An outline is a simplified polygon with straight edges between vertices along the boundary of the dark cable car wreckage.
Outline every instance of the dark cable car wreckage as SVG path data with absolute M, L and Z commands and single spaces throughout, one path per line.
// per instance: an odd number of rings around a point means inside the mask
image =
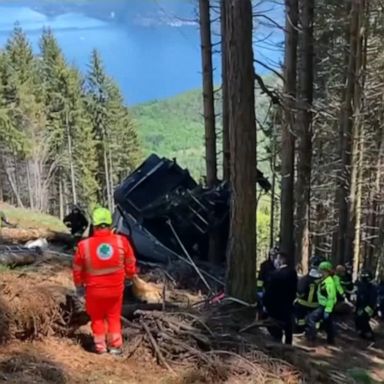
M 230 190 L 227 182 L 220 182 L 213 188 L 202 187 L 191 176 L 188 170 L 180 168 L 175 159 L 160 158 L 153 153 L 130 175 L 116 188 L 114 196 L 116 207 L 114 215 L 114 225 L 118 233 L 129 236 L 135 249 L 139 261 L 146 263 L 167 264 L 173 259 L 183 259 L 192 265 L 192 259 L 206 261 L 208 252 L 209 236 L 213 230 L 218 231 L 226 240 L 228 236 L 229 220 Z M 264 191 L 268 192 L 272 187 L 261 171 L 257 170 L 257 182 Z M 225 262 L 225 254 L 224 243 L 221 261 Z

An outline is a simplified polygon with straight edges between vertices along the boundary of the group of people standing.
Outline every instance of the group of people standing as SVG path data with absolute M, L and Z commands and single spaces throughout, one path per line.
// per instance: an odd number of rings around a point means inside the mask
M 273 323 L 268 326 L 268 331 L 276 341 L 282 342 L 284 337 L 286 345 L 292 343 L 293 334 L 305 332 L 308 341 L 312 343 L 316 340 L 318 331 L 322 329 L 326 332 L 328 344 L 335 344 L 335 331 L 334 316 L 339 304 L 346 302 L 354 306 L 354 317 L 356 330 L 360 337 L 370 340 L 374 340 L 374 334 L 370 324 L 371 318 L 376 314 L 380 316 L 384 315 L 384 284 L 374 284 L 372 273 L 367 270 L 362 270 L 357 281 L 354 284 L 350 268 L 340 265 L 334 268 L 331 262 L 320 257 L 312 257 L 308 274 L 299 278 L 295 269 L 289 265 L 287 255 L 275 248 L 270 251 L 268 259 L 261 264 L 258 276 L 257 288 L 261 306 L 261 314 L 271 319 Z

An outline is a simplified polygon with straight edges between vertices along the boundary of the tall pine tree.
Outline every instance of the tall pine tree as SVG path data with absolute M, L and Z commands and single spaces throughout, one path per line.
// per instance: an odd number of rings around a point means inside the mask
M 96 146 L 98 165 L 98 169 L 97 180 L 102 187 L 98 198 L 105 204 L 112 208 L 113 204 L 113 193 L 115 185 L 124 170 L 134 166 L 137 156 L 138 145 L 135 131 L 126 108 L 123 103 L 121 95 L 113 81 L 106 75 L 101 58 L 96 50 L 92 53 L 89 71 L 86 81 L 88 112 L 91 118 L 94 137 L 97 142 Z

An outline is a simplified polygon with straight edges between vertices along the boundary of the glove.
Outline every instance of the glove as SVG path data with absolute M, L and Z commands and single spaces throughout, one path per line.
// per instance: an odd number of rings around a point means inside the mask
M 325 311 L 324 310 L 323 318 L 324 320 L 328 320 L 330 316 L 330 313 Z
M 82 286 L 77 286 L 75 292 L 74 305 L 74 309 L 76 313 L 80 313 L 85 311 L 85 288 Z
M 83 300 L 85 296 L 85 288 L 83 286 L 80 286 L 76 287 L 76 295 L 78 299 Z
M 372 317 L 374 313 L 374 311 L 370 306 L 366 306 L 364 309 L 364 310 L 370 318 L 371 317 Z

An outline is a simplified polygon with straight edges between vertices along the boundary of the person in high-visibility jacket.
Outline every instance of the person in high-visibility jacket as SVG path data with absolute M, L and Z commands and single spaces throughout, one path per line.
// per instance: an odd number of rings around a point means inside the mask
M 373 277 L 371 271 L 363 270 L 360 275 L 360 279 L 357 283 L 356 302 L 355 322 L 355 326 L 358 333 L 360 337 L 370 340 L 374 340 L 374 336 L 373 331 L 370 324 L 370 320 L 375 313 L 377 306 L 377 288 L 372 282 Z
M 136 261 L 133 250 L 127 238 L 113 233 L 111 229 L 112 221 L 112 215 L 109 210 L 99 207 L 92 212 L 92 223 L 94 227 L 94 232 L 92 236 L 79 242 L 73 261 L 73 278 L 78 297 L 85 297 L 85 308 L 90 317 L 96 353 L 104 353 L 108 351 L 112 354 L 118 354 L 122 352 L 121 314 L 125 279 L 133 279 L 136 274 Z
M 336 303 L 336 289 L 334 280 L 332 274 L 332 264 L 328 261 L 324 261 L 319 266 L 319 271 L 322 273 L 323 277 L 318 287 L 317 296 L 319 307 L 313 310 L 307 317 L 307 323 L 306 334 L 309 341 L 314 341 L 317 333 L 317 325 L 320 320 L 322 320 L 327 336 L 327 341 L 330 345 L 334 343 L 335 335 L 333 320 L 332 318 L 334 307 Z
M 294 303 L 295 323 L 295 332 L 303 332 L 305 328 L 306 324 L 306 319 L 309 313 L 315 309 L 319 307 L 317 296 L 318 285 L 321 280 L 322 276 L 318 269 L 318 264 L 312 263 L 308 274 L 304 276 L 299 279 L 297 292 L 296 299 Z

